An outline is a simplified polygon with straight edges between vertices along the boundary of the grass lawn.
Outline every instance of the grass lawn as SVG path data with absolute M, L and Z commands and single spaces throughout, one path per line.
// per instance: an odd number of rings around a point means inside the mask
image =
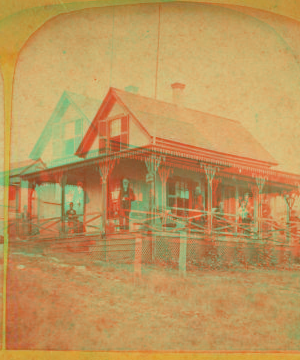
M 178 271 L 144 266 L 141 280 L 134 280 L 133 267 L 92 262 L 77 255 L 65 255 L 59 258 L 48 256 L 11 253 L 9 261 L 7 310 L 8 315 L 7 332 L 7 349 L 70 350 L 182 350 L 186 351 L 257 350 L 300 350 L 300 272 L 292 271 L 243 270 L 229 271 L 206 271 L 188 272 L 186 278 L 179 276 Z

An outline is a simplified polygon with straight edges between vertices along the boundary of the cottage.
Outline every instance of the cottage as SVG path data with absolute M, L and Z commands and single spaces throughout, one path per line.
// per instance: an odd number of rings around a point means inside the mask
M 173 104 L 142 96 L 133 91 L 124 91 L 111 87 L 103 101 L 91 100 L 65 93 L 31 154 L 32 160 L 42 159 L 46 167 L 28 172 L 20 177 L 28 183 L 28 208 L 33 226 L 38 229 L 40 236 L 65 236 L 71 232 L 95 233 L 110 236 L 124 232 L 144 231 L 149 234 L 188 231 L 190 236 L 218 237 L 224 239 L 274 239 L 290 244 L 297 238 L 295 230 L 292 237 L 290 216 L 298 191 L 300 176 L 276 170 L 277 162 L 249 132 L 238 122 L 184 107 L 183 96 L 185 85 L 177 83 L 172 85 Z M 38 209 L 32 205 L 34 192 L 42 205 Z M 71 208 L 76 212 L 76 220 L 70 221 L 67 211 Z M 279 201 L 287 205 L 283 212 L 278 207 Z

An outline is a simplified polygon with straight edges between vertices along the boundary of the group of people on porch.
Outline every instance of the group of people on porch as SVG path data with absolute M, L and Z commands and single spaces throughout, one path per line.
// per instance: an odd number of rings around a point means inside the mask
M 132 202 L 136 200 L 136 197 L 131 187 L 130 180 L 124 177 L 121 181 L 118 202 L 118 207 L 119 229 L 125 231 L 129 230 L 131 207 Z M 249 193 L 245 193 L 242 197 L 238 199 L 238 204 L 237 213 L 240 232 L 251 231 L 255 222 L 255 218 L 258 214 L 255 215 L 254 199 Z M 201 191 L 200 187 L 196 187 L 194 194 L 194 196 L 192 208 L 189 214 L 189 223 L 203 229 L 207 224 L 209 215 L 205 208 L 204 204 L 205 194 Z M 217 206 L 211 209 L 211 214 L 213 217 L 213 225 L 214 229 L 218 228 L 226 232 L 230 229 L 230 221 L 235 224 L 237 219 L 226 213 L 224 200 L 219 199 Z M 84 232 L 85 230 L 83 223 L 79 221 L 78 215 L 74 209 L 74 203 L 73 201 L 69 203 L 69 208 L 66 214 L 68 225 L 68 229 L 72 232 Z M 255 211 L 260 212 L 260 217 L 264 219 L 271 219 L 271 209 L 266 195 L 262 200 L 261 207 Z M 263 230 L 270 230 L 268 227 L 268 220 L 262 223 Z M 170 214 L 174 215 L 176 212 L 173 207 Z M 295 220 L 293 214 L 291 220 Z
M 130 186 L 129 180 L 126 178 L 124 178 L 121 183 L 121 186 L 119 198 L 119 209 L 120 229 L 125 230 L 129 230 L 129 221 L 131 209 L 131 203 L 135 200 L 135 196 L 133 191 Z M 66 213 L 68 224 L 68 232 L 84 232 L 84 228 L 83 224 L 79 221 L 78 216 L 74 207 L 74 203 L 70 201 L 68 210 Z M 83 185 L 80 182 L 78 185 L 79 186 Z
M 239 200 L 237 212 L 238 218 L 238 223 L 240 226 L 241 232 L 248 228 L 248 231 L 255 220 L 253 198 L 250 197 L 249 193 L 245 193 Z M 192 217 L 192 223 L 196 224 L 201 228 L 207 223 L 208 214 L 205 210 L 203 196 L 199 187 L 197 187 L 195 191 L 195 195 L 194 206 Z M 212 208 L 211 214 L 214 215 L 213 224 L 215 228 L 219 228 L 223 231 L 228 231 L 230 220 L 230 215 L 226 214 L 224 201 L 219 199 L 217 207 Z M 264 219 L 271 219 L 271 209 L 267 197 L 264 197 L 261 206 L 261 217 Z M 266 222 L 263 226 L 267 227 Z

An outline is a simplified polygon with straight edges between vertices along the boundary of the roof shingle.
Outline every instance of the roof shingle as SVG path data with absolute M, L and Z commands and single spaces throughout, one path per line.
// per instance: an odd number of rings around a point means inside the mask
M 242 157 L 274 164 L 278 163 L 263 147 L 238 121 L 232 120 L 190 109 L 178 107 L 177 105 L 149 98 L 128 92 L 113 88 L 113 91 L 121 101 L 137 119 L 146 128 L 150 135 L 166 139 L 171 140 L 217 152 L 234 155 Z

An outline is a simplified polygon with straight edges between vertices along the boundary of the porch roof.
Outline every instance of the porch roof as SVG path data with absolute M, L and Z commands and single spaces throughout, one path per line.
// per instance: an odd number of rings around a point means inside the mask
M 255 178 L 264 178 L 266 181 L 284 189 L 290 188 L 292 189 L 297 188 L 300 184 L 300 175 L 278 171 L 272 169 L 266 168 L 255 167 L 245 164 L 230 162 L 209 160 L 202 154 L 187 157 L 180 151 L 165 149 L 159 146 L 152 145 L 138 148 L 124 150 L 118 153 L 104 154 L 100 155 L 95 152 L 95 156 L 88 159 L 77 159 L 79 160 L 67 163 L 64 160 L 61 164 L 39 171 L 28 172 L 21 177 L 29 180 L 38 179 L 45 181 L 52 178 L 57 174 L 75 170 L 82 171 L 88 167 L 96 165 L 105 162 L 118 161 L 125 158 L 136 159 L 142 161 L 147 159 L 151 156 L 155 156 L 160 159 L 160 167 L 178 167 L 195 172 L 204 173 L 204 165 L 211 165 L 217 167 L 218 171 L 218 176 L 235 178 L 236 180 L 241 179 L 248 179 L 255 182 Z

